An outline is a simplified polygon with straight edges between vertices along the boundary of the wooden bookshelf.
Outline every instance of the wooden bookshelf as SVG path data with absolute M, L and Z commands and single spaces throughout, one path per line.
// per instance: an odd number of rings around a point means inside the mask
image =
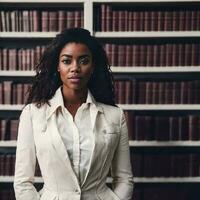
M 82 7 L 84 12 L 84 27 L 90 31 L 92 35 L 103 41 L 114 41 L 113 43 L 120 40 L 129 41 L 136 39 L 141 40 L 174 40 L 172 41 L 181 40 L 193 39 L 200 40 L 200 31 L 122 31 L 106 31 L 96 31 L 93 24 L 96 13 L 95 6 L 103 4 L 128 5 L 141 4 L 145 7 L 154 4 L 172 4 L 176 5 L 184 3 L 191 3 L 190 0 L 126 0 L 119 0 L 72 0 L 67 1 L 65 0 L 34 0 L 3 0 L 0 2 L 0 6 L 3 10 L 7 6 L 14 9 L 21 8 L 30 8 L 33 6 L 35 10 L 41 4 L 43 8 L 50 6 L 51 7 L 58 4 L 65 7 L 76 6 Z M 138 74 L 143 74 L 143 78 L 149 76 L 154 77 L 165 76 L 166 73 L 168 78 L 171 76 L 188 77 L 192 79 L 194 74 L 196 78 L 200 73 L 200 65 L 196 66 L 118 66 L 112 66 L 111 69 L 114 75 L 121 76 L 125 75 L 131 79 Z M 155 112 L 162 113 L 170 111 L 178 113 L 184 111 L 191 113 L 195 112 L 199 114 L 200 108 L 200 104 L 118 104 L 124 111 Z M 152 148 L 156 149 L 163 148 L 185 148 L 196 149 L 200 147 L 200 141 L 136 141 L 130 140 L 129 145 L 131 149 L 137 149 L 141 150 L 144 148 Z M 12 42 L 13 44 L 17 41 L 21 41 L 25 40 L 30 41 L 35 41 L 35 43 L 40 40 L 49 40 L 54 37 L 59 32 L 0 32 L 0 41 Z M 176 184 L 188 183 L 186 184 L 200 183 L 200 176 L 196 177 L 135 177 L 133 181 L 137 184 L 145 183 L 168 183 Z M 0 71 L 0 77 L 2 80 L 9 79 L 18 80 L 32 77 L 36 74 L 32 71 L 7 71 Z M 10 113 L 6 116 L 10 116 L 12 112 L 20 112 L 24 105 L 16 105 L 0 104 L 0 113 Z M 16 141 L 0 141 L 0 148 L 4 149 L 8 148 L 16 148 Z M 13 176 L 0 176 L 0 183 L 12 183 L 14 178 Z M 35 183 L 43 183 L 42 177 L 35 177 Z M 200 4 L 200 0 L 194 0 L 191 2 Z M 111 183 L 111 179 L 108 179 L 107 183 Z

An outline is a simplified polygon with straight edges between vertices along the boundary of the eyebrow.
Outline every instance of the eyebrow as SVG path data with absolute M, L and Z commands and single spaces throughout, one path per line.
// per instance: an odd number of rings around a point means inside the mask
M 90 55 L 89 54 L 86 54 L 79 56 L 79 58 L 90 57 Z M 68 57 L 72 58 L 73 56 L 68 54 L 64 54 L 60 56 L 63 57 Z

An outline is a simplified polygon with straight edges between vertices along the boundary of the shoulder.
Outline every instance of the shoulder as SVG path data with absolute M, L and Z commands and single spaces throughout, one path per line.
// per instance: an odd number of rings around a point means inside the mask
M 114 123 L 120 123 L 121 121 L 121 119 L 123 115 L 123 111 L 120 107 L 116 106 L 109 105 L 101 103 L 98 102 L 98 106 L 100 106 L 103 110 L 103 112 L 105 116 L 108 120 L 113 122 Z
M 39 115 L 44 114 L 46 113 L 46 109 L 48 105 L 46 104 L 42 105 L 41 107 L 37 107 L 35 103 L 31 103 L 29 104 L 28 104 L 23 107 L 21 115 L 30 115 L 31 117 L 31 118 Z

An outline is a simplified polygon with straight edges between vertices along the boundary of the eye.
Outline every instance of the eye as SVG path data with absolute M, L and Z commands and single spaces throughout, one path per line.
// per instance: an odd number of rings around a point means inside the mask
M 90 61 L 89 58 L 82 58 L 81 60 L 80 58 L 79 64 L 87 65 Z
M 65 64 L 71 64 L 71 60 L 69 59 L 63 59 L 61 62 Z

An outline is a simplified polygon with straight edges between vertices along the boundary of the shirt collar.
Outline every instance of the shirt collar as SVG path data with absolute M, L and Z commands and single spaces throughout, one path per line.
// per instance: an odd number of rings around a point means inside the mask
M 49 100 L 50 106 L 48 106 L 47 117 L 48 118 L 58 109 L 56 108 L 63 107 L 64 109 L 63 95 L 62 97 L 61 85 L 56 91 L 53 97 Z M 90 91 L 88 88 L 87 98 L 86 99 L 86 104 L 90 104 L 89 103 L 94 105 L 99 111 L 102 111 L 102 109 L 97 106 L 97 103 Z

